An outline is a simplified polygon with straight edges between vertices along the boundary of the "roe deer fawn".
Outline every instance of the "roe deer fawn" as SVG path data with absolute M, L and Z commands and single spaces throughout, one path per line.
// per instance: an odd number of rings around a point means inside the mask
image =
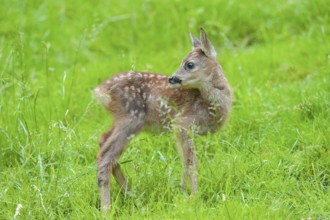
M 200 34 L 200 40 L 190 34 L 193 46 L 192 50 L 183 60 L 178 70 L 170 77 L 153 73 L 141 72 L 135 72 L 119 73 L 104 82 L 94 90 L 95 95 L 103 106 L 112 113 L 114 121 L 112 127 L 102 135 L 99 141 L 100 148 L 97 158 L 98 184 L 100 195 L 101 208 L 105 213 L 110 207 L 110 175 L 112 174 L 123 189 L 127 190 L 128 185 L 119 164 L 119 158 L 132 137 L 142 130 L 161 131 L 171 129 L 171 124 L 177 130 L 176 134 L 178 142 L 178 147 L 182 157 L 183 170 L 182 175 L 182 189 L 186 191 L 186 185 L 189 181 L 193 193 L 197 193 L 198 189 L 197 180 L 197 159 L 192 139 L 190 135 L 192 126 L 195 134 L 204 134 L 217 131 L 225 122 L 229 114 L 232 100 L 230 87 L 223 73 L 221 65 L 216 60 L 217 53 L 202 28 Z

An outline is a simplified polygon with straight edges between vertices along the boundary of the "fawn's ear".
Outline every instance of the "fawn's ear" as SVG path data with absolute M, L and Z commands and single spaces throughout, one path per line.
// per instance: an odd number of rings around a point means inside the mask
M 192 47 L 193 45 L 192 49 L 199 47 L 202 47 L 202 44 L 200 40 L 198 39 L 190 32 L 190 36 L 192 41 Z
M 200 31 L 201 44 L 203 52 L 208 56 L 211 56 L 215 58 L 217 57 L 217 53 L 214 48 L 212 44 L 207 37 L 205 32 L 203 28 L 201 28 Z

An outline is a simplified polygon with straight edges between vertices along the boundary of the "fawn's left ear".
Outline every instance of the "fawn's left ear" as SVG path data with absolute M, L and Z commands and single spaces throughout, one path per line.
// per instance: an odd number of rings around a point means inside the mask
M 192 49 L 199 47 L 202 47 L 202 44 L 200 40 L 198 39 L 190 32 L 190 36 L 192 41 L 192 47 L 193 45 Z
M 207 37 L 205 32 L 203 28 L 201 28 L 200 31 L 201 44 L 203 52 L 208 56 L 214 57 L 215 58 L 217 57 L 217 53 L 214 48 L 212 44 Z

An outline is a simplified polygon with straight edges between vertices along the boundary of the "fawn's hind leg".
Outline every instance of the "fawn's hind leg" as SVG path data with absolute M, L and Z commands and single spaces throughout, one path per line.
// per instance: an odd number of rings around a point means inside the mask
M 99 151 L 97 158 L 98 184 L 100 195 L 101 209 L 105 212 L 109 209 L 110 205 L 110 174 L 112 173 L 117 181 L 123 189 L 127 190 L 127 182 L 122 172 L 118 163 L 120 156 L 127 145 L 131 136 L 132 135 L 138 133 L 141 129 L 144 121 L 134 120 L 127 120 L 125 121 L 121 121 L 121 123 L 114 126 L 113 130 L 111 129 L 106 133 L 110 134 L 107 139 L 102 145 Z
M 98 180 L 98 184 L 100 195 L 101 209 L 106 212 L 110 205 L 110 175 L 111 173 L 115 175 L 119 176 L 119 178 L 115 178 L 119 181 L 122 181 L 118 184 L 123 185 L 127 185 L 127 182 L 118 164 L 119 157 L 128 143 L 127 134 L 126 136 L 125 132 L 121 133 L 115 129 L 114 132 L 104 143 L 98 154 L 97 159 Z
M 116 181 L 121 187 L 121 188 L 125 190 L 125 193 L 128 189 L 128 184 L 122 171 L 118 162 L 117 164 L 115 164 L 112 170 L 112 174 L 114 175 Z M 115 128 L 115 126 L 112 126 L 109 130 L 102 134 L 99 140 L 99 145 L 101 149 L 102 147 L 106 141 L 112 134 Z
M 114 130 L 115 126 L 112 126 L 107 132 L 103 133 L 99 139 L 99 146 L 101 149 L 106 140 L 110 137 Z

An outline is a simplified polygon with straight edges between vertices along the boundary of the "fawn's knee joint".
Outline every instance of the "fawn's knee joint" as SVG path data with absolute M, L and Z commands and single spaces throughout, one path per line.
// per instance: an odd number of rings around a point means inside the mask
M 104 180 L 102 178 L 98 177 L 98 186 L 99 188 L 103 186 Z
M 108 177 L 105 177 L 103 172 L 100 172 L 97 178 L 98 186 L 101 187 L 108 184 L 109 183 L 109 179 L 106 178 Z

